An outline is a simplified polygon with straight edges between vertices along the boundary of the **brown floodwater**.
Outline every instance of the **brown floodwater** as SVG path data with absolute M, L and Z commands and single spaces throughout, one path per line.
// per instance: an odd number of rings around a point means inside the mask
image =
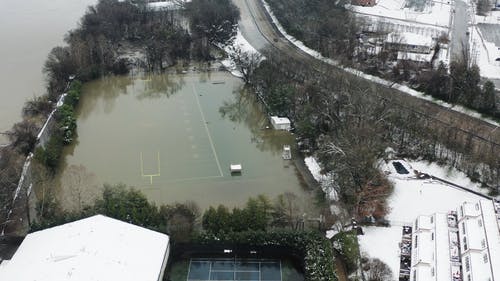
M 45 59 L 52 48 L 63 43 L 64 34 L 69 30 L 76 27 L 79 19 L 84 13 L 87 6 L 93 4 L 96 0 L 32 0 L 14 1 L 0 0 L 0 36 L 1 40 L 0 47 L 0 84 L 3 88 L 0 92 L 0 133 L 9 130 L 14 123 L 20 120 L 21 109 L 25 101 L 36 95 L 40 95 L 45 92 L 44 81 L 42 70 Z M 0 135 L 0 144 L 7 142 L 4 135 Z
M 293 163 L 282 159 L 282 149 L 285 144 L 293 145 L 294 137 L 290 133 L 268 129 L 268 119 L 254 99 L 254 94 L 246 92 L 241 81 L 224 72 L 176 75 L 168 74 L 159 75 L 108 77 L 85 84 L 78 112 L 78 137 L 76 142 L 65 150 L 64 172 L 61 174 L 58 195 L 66 208 L 76 207 L 74 203 L 94 199 L 99 193 L 103 183 L 123 183 L 141 191 L 151 200 L 159 204 L 194 200 L 201 208 L 221 204 L 235 206 L 243 204 L 249 197 L 264 194 L 271 198 L 288 191 L 294 193 L 305 202 L 308 198 Z M 241 174 L 235 175 L 230 173 L 230 164 L 242 164 L 243 170 Z

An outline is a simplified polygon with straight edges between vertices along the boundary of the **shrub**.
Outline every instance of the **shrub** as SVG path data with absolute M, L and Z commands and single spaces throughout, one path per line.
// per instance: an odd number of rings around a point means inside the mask
M 332 238 L 333 240 L 334 247 L 343 258 L 346 265 L 346 270 L 350 273 L 357 269 L 359 258 L 360 260 L 359 251 L 359 246 L 356 234 L 356 232 L 352 231 L 346 232 L 341 232 L 336 235 Z

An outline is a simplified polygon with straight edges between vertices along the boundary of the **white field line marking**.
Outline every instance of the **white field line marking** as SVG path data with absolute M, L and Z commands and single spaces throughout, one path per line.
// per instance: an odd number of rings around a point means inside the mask
M 201 114 L 202 120 L 211 145 L 212 151 L 216 161 L 220 174 L 221 177 L 223 177 L 223 174 L 221 166 L 216 152 L 214 144 L 207 125 L 207 122 L 204 115 L 200 102 L 199 103 L 198 93 L 196 89 L 194 84 L 192 84 L 193 92 L 195 96 L 197 102 L 198 108 Z
M 149 177 L 150 179 L 150 185 L 152 185 L 153 181 L 153 177 L 157 177 L 161 176 L 161 171 L 160 152 L 157 152 L 157 164 L 158 170 L 157 174 L 144 174 L 143 154 L 141 151 L 140 154 L 141 177 Z

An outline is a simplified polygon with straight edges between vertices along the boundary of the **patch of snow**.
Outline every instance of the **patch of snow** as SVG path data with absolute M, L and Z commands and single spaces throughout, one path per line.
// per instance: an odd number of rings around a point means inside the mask
M 476 23 L 495 24 L 499 24 L 500 26 L 500 11 L 491 11 L 485 16 L 475 15 L 475 19 Z
M 174 10 L 182 8 L 182 5 L 188 2 L 191 2 L 191 0 L 164 0 L 166 1 L 151 2 L 147 3 L 148 8 L 152 9 L 153 10 Z
M 306 165 L 314 178 L 321 186 L 323 190 L 327 196 L 330 200 L 338 200 L 338 196 L 336 191 L 335 190 L 332 185 L 332 175 L 325 175 L 321 173 L 321 168 L 318 162 L 314 157 L 310 156 L 304 159 Z M 334 213 L 333 210 L 332 208 L 332 213 Z
M 448 166 L 441 166 L 436 163 L 432 162 L 424 161 L 419 161 L 407 160 L 408 164 L 416 170 L 420 172 L 435 176 L 456 184 L 483 194 L 488 195 L 488 191 L 486 188 L 482 188 L 481 184 L 472 182 L 470 178 L 464 173 L 452 167 Z
M 339 231 L 335 230 L 327 230 L 326 233 L 326 238 L 329 239 L 333 238 L 335 235 L 339 233 Z
M 471 55 L 473 59 L 475 59 L 476 64 L 479 66 L 482 77 L 500 79 L 500 61 L 496 60 L 498 59 L 500 60 L 500 47 L 497 47 L 494 43 L 486 41 L 482 35 L 481 31 L 477 27 L 469 28 L 472 42 Z
M 450 210 L 454 210 L 459 205 L 465 201 L 474 202 L 484 198 L 472 193 L 448 185 L 439 181 L 428 179 L 419 179 L 409 176 L 405 178 L 400 176 L 396 171 L 391 161 L 381 168 L 388 176 L 389 180 L 394 184 L 394 192 L 388 199 L 390 212 L 386 218 L 393 224 L 403 225 L 410 224 L 418 215 L 429 215 L 438 212 L 446 213 Z M 455 180 L 451 176 L 447 176 L 445 170 L 436 165 L 427 166 L 422 162 L 413 162 L 415 167 L 407 162 L 403 165 L 411 166 L 410 175 L 415 168 L 421 172 L 432 174 L 439 174 L 452 182 Z M 459 183 L 466 183 L 464 177 L 459 177 Z M 403 160 L 396 160 L 403 163 Z
M 356 12 L 361 14 L 379 17 L 386 19 L 395 19 L 413 23 L 419 23 L 439 27 L 444 27 L 448 28 L 450 24 L 450 18 L 452 9 L 449 1 L 442 0 L 440 1 L 428 1 L 423 10 L 419 11 L 405 7 L 407 1 L 403 0 L 379 0 L 375 6 L 363 6 L 349 5 L 347 7 Z
M 273 23 L 282 35 L 299 49 L 315 58 L 331 65 L 336 66 L 345 71 L 354 75 L 386 87 L 393 88 L 412 96 L 422 99 L 430 101 L 444 107 L 470 116 L 487 122 L 496 126 L 500 126 L 500 123 L 488 118 L 484 118 L 481 114 L 475 111 L 471 110 L 459 105 L 455 105 L 442 101 L 438 101 L 433 98 L 411 88 L 407 86 L 390 81 L 371 75 L 362 72 L 362 71 L 355 69 L 341 66 L 339 62 L 330 58 L 325 57 L 318 52 L 304 45 L 304 43 L 288 34 L 277 19 L 272 10 L 265 0 L 261 0 L 267 12 L 271 18 Z
M 241 52 L 252 53 L 259 53 L 243 36 L 238 28 L 236 35 L 231 40 L 232 43 L 221 48 L 225 51 L 228 56 L 225 60 L 221 60 L 221 64 L 235 77 L 242 78 L 243 74 L 237 70 L 236 63 L 231 59 L 231 55 L 235 53 L 237 50 L 241 50 Z M 262 59 L 266 59 L 262 56 L 261 57 Z
M 400 255 L 399 242 L 401 242 L 402 234 L 402 226 L 380 227 L 371 226 L 367 227 L 363 227 L 364 235 L 357 236 L 360 247 L 360 251 L 372 258 L 377 258 L 379 259 L 389 266 L 393 274 L 393 280 L 398 280 L 400 260 Z

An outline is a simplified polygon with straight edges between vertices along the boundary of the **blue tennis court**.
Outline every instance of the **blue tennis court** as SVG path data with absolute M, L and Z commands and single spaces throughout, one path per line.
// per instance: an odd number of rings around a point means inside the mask
M 200 258 L 196 259 L 191 259 L 189 269 L 187 281 L 207 281 L 211 280 L 228 281 L 244 280 L 251 281 L 282 281 L 281 263 L 279 260 L 257 259 L 223 259 Z

